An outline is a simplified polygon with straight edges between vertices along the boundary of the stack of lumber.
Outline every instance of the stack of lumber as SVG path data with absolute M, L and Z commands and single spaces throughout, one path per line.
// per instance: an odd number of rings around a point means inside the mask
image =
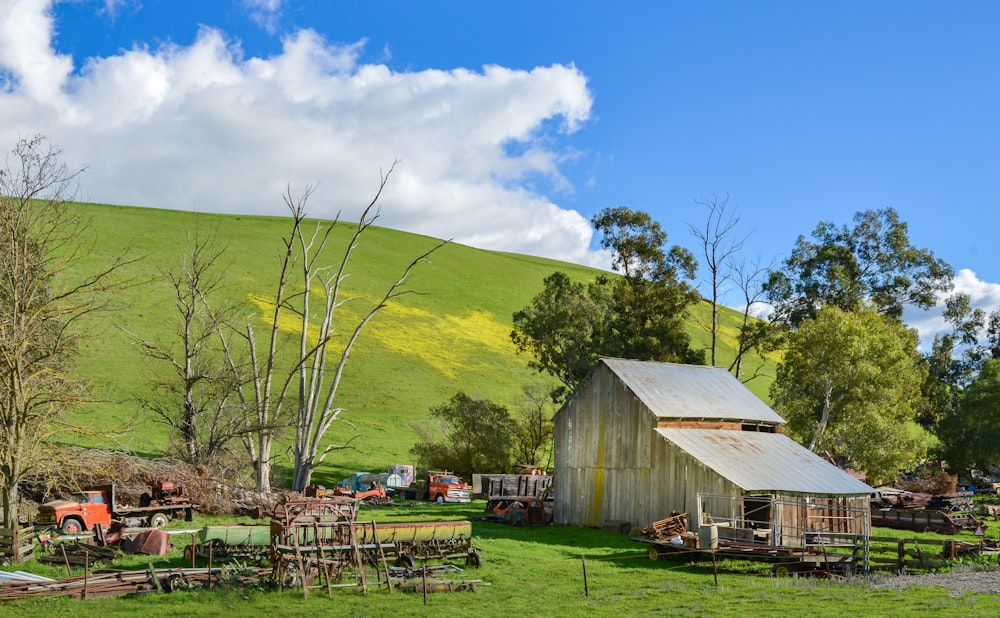
M 675 537 L 684 535 L 687 531 L 687 513 L 675 514 L 669 517 L 652 523 L 651 527 L 643 529 L 640 533 L 644 536 L 659 541 L 668 541 Z

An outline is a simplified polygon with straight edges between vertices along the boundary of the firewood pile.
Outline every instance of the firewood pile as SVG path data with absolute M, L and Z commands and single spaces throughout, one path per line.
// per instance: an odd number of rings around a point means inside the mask
M 641 530 L 641 534 L 646 537 L 654 540 L 663 541 L 668 541 L 678 536 L 683 536 L 687 531 L 687 513 L 674 513 L 669 517 L 652 523 L 651 527 Z

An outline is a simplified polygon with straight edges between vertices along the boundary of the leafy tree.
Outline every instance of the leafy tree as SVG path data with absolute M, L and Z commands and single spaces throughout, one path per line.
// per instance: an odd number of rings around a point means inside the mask
M 906 223 L 901 221 L 893 208 L 883 210 L 858 212 L 854 217 L 855 227 L 837 226 L 829 222 L 820 222 L 812 233 L 814 241 L 799 237 L 795 248 L 782 269 L 771 272 L 767 288 L 769 299 L 775 307 L 774 320 L 795 327 L 807 319 L 813 318 L 821 307 L 834 306 L 846 311 L 854 311 L 870 305 L 883 314 L 900 319 L 905 305 L 927 308 L 934 306 L 940 294 L 952 288 L 953 269 L 946 263 L 934 257 L 931 251 L 913 246 L 909 241 Z
M 431 408 L 431 423 L 413 426 L 420 440 L 410 451 L 417 459 L 419 467 L 426 469 L 449 469 L 469 479 L 473 473 L 506 473 L 511 469 L 512 447 L 516 429 L 516 424 L 506 407 L 485 399 L 474 399 L 463 392 L 458 392 L 448 402 Z
M 923 458 L 927 445 L 914 423 L 918 410 L 920 388 L 926 369 L 918 363 L 917 336 L 897 320 L 868 309 L 850 312 L 834 307 L 825 307 L 788 336 L 788 346 L 771 391 L 776 410 L 785 417 L 792 434 L 814 452 L 827 451 L 836 457 L 845 459 L 874 478 L 889 478 L 900 469 Z
M 514 313 L 513 318 L 515 328 L 510 335 L 519 352 L 530 354 L 529 366 L 539 371 L 545 371 L 562 382 L 563 388 L 557 393 L 565 393 L 582 380 L 596 363 L 600 353 L 600 341 L 607 330 L 611 305 L 604 286 L 600 283 L 585 284 L 572 281 L 565 273 L 555 272 L 544 279 L 544 289 L 532 299 L 532 304 Z
M 613 268 L 623 274 L 619 277 L 600 275 L 588 284 L 571 281 L 564 273 L 558 272 L 545 278 L 543 291 L 533 298 L 530 305 L 514 313 L 512 339 L 519 353 L 531 353 L 530 366 L 558 378 L 563 386 L 552 395 L 559 400 L 574 390 L 601 356 L 704 364 L 704 351 L 692 351 L 685 323 L 688 308 L 701 297 L 683 280 L 694 278 L 696 263 L 691 253 L 677 245 L 665 252 L 666 234 L 647 214 L 622 207 L 601 211 L 591 222 L 602 235 L 602 247 L 611 251 Z
M 923 389 L 925 403 L 920 422 L 925 426 L 938 431 L 949 465 L 958 466 L 974 463 L 985 464 L 981 458 L 975 463 L 969 453 L 982 453 L 982 449 L 971 442 L 969 436 L 977 433 L 980 420 L 979 415 L 966 412 L 964 401 L 974 384 L 980 393 L 972 396 L 973 403 L 982 399 L 981 391 L 989 379 L 984 373 L 988 362 L 1000 358 L 1000 342 L 997 337 L 1000 330 L 1000 311 L 994 311 L 988 315 L 984 310 L 972 307 L 970 297 L 965 294 L 955 294 L 946 300 L 943 316 L 952 327 L 951 331 L 935 337 L 931 350 L 924 359 L 929 371 Z
M 551 400 L 538 388 L 524 387 L 522 405 L 514 413 L 513 453 L 517 463 L 536 467 L 549 468 L 542 460 L 547 452 L 551 453 L 550 449 L 554 430 L 552 419 Z
M 0 382 L 4 391 L 0 401 L 0 496 L 5 526 L 16 529 L 18 522 L 18 485 L 39 461 L 41 446 L 63 427 L 65 414 L 73 407 L 88 400 L 88 386 L 73 372 L 73 363 L 95 315 L 111 307 L 112 291 L 128 284 L 115 278 L 117 271 L 134 260 L 121 255 L 90 271 L 80 265 L 83 259 L 92 256 L 94 240 L 87 220 L 68 203 L 72 186 L 79 172 L 71 172 L 60 160 L 61 150 L 51 146 L 46 138 L 39 136 L 19 140 L 0 170 Z
M 944 455 L 951 468 L 956 470 L 993 465 L 1000 460 L 1000 359 L 991 359 L 985 361 L 979 374 L 962 394 L 958 408 L 941 421 L 940 436 L 945 443 Z

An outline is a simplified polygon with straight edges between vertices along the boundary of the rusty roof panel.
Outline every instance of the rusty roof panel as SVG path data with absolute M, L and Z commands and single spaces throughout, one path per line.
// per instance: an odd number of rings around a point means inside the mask
M 784 420 L 724 368 L 611 358 L 602 358 L 601 362 L 617 375 L 622 381 L 650 410 L 657 418 L 694 419 L 720 419 L 783 424 Z
M 795 442 L 783 434 L 714 429 L 692 429 L 660 428 L 657 433 L 745 491 L 830 495 L 869 495 L 873 489 Z

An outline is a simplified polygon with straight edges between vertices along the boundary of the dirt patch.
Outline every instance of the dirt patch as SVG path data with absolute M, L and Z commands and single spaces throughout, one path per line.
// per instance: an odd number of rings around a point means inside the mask
M 1000 571 L 995 568 L 982 570 L 976 569 L 956 567 L 953 571 L 944 573 L 905 575 L 875 574 L 857 577 L 857 580 L 870 589 L 885 589 L 900 590 L 915 586 L 946 588 L 951 596 L 960 597 L 969 592 L 987 594 L 1000 594 Z

